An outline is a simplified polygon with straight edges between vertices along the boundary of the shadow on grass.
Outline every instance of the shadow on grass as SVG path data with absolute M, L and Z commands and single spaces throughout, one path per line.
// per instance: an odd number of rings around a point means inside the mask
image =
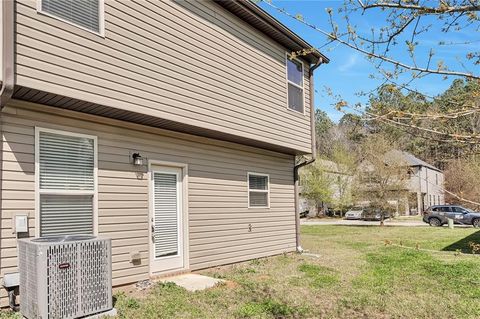
M 442 250 L 445 251 L 460 251 L 463 253 L 472 254 L 472 247 L 470 247 L 470 243 L 480 244 L 480 231 L 478 231 L 474 233 L 450 245 L 443 248 Z

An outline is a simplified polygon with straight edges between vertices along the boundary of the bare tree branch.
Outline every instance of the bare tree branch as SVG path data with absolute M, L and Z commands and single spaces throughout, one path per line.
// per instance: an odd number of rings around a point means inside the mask
M 444 3 L 446 2 L 441 2 L 441 5 L 438 7 L 430 7 L 421 5 L 401 3 L 402 2 L 380 2 L 369 4 L 365 4 L 359 0 L 359 3 L 363 10 L 366 10 L 374 8 L 386 8 L 399 9 L 410 10 L 415 11 L 421 14 L 439 14 L 456 13 L 473 12 L 480 11 L 480 3 L 478 4 L 472 3 L 471 5 L 457 6 L 449 6 Z
M 312 24 L 305 21 L 304 19 L 290 13 L 284 9 L 278 7 L 269 1 L 265 0 L 259 0 L 277 11 L 294 19 L 320 33 L 326 36 L 331 40 L 338 42 L 365 55 L 369 58 L 372 58 L 387 62 L 396 67 L 400 67 L 407 70 L 436 74 L 447 76 L 457 76 L 476 79 L 480 79 L 480 75 L 476 75 L 470 72 L 451 71 L 440 67 L 436 69 L 431 68 L 419 67 L 405 63 L 383 55 L 370 51 L 359 46 L 355 43 L 352 43 L 343 39 L 338 35 L 336 26 L 332 23 L 333 30 L 332 32 L 328 32 Z

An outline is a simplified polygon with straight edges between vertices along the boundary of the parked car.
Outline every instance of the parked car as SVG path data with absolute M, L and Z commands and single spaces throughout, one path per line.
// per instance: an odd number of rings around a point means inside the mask
M 363 216 L 362 220 L 369 220 L 378 221 L 382 220 L 382 209 L 378 208 L 370 207 L 364 210 Z M 391 213 L 387 210 L 383 210 L 383 219 L 387 219 L 391 217 Z
M 336 213 L 334 209 L 332 208 L 327 208 L 325 211 L 325 216 L 331 217 L 335 217 L 336 215 Z
M 306 218 L 309 214 L 309 210 L 304 210 L 306 211 L 300 212 L 300 218 Z
M 455 224 L 472 225 L 476 228 L 480 228 L 480 212 L 476 212 L 472 210 L 456 205 L 435 205 L 428 208 L 423 214 L 423 221 L 428 224 L 432 226 L 441 226 L 448 223 L 448 218 L 453 219 Z
M 345 219 L 350 220 L 359 220 L 363 218 L 364 210 L 364 208 L 360 207 L 353 207 L 345 213 Z

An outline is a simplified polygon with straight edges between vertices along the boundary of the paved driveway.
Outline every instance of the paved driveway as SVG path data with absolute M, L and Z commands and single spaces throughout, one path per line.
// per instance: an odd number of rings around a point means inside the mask
M 355 220 L 333 219 L 301 219 L 301 225 L 332 225 L 355 226 L 377 226 L 381 223 L 378 221 L 371 221 Z M 418 220 L 394 220 L 387 219 L 384 223 L 385 226 L 416 227 L 430 227 L 428 224 Z M 453 227 L 465 228 L 472 227 L 471 225 L 456 225 Z M 444 225 L 443 227 L 449 227 Z
M 378 226 L 380 222 L 378 221 L 349 220 L 339 219 L 338 220 L 332 219 L 302 219 L 301 222 L 302 225 L 334 225 L 367 226 Z M 400 220 L 402 221 L 396 220 L 391 220 L 387 219 L 384 223 L 386 227 L 387 226 L 393 226 L 416 227 L 429 227 L 429 225 L 421 221 L 414 220 L 410 221 Z

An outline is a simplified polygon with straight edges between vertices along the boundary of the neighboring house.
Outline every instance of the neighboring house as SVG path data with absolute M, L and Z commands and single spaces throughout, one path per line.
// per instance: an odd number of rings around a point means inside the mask
M 47 236 L 86 233 L 111 238 L 113 247 L 113 284 L 118 286 L 160 275 L 196 270 L 295 250 L 297 244 L 294 179 L 295 155 L 311 154 L 315 140 L 312 131 L 312 72 L 319 64 L 329 62 L 320 52 L 311 51 L 295 60 L 288 59 L 288 53 L 311 48 L 308 44 L 250 1 L 111 1 L 107 0 L 63 1 L 18 0 L 2 2 L 2 57 L 1 126 L 2 136 L 0 274 L 17 272 L 17 237 Z M 15 233 L 15 219 L 27 214 L 28 233 Z M 2 304 L 7 303 L 3 292 Z
M 441 205 L 445 204 L 444 179 L 444 175 L 442 171 L 434 166 L 429 164 L 409 153 L 396 150 L 395 152 L 407 162 L 410 168 L 410 177 L 408 183 L 408 188 L 410 192 L 409 199 L 409 207 L 405 214 L 416 214 L 421 213 L 430 206 L 435 205 Z
M 331 202 L 327 202 L 323 203 L 323 208 L 324 210 L 335 207 L 335 202 L 340 201 L 342 196 L 342 192 L 346 192 L 350 193 L 353 181 L 353 176 L 345 173 L 346 170 L 339 168 L 338 164 L 332 161 L 327 160 L 323 159 L 316 159 L 317 164 L 315 165 L 320 165 L 324 170 L 327 176 L 330 181 L 330 188 L 332 196 Z M 300 211 L 303 212 L 308 211 L 308 217 L 315 217 L 318 212 L 318 208 L 314 202 L 303 197 L 302 194 L 302 186 L 300 186 Z M 302 185 L 302 181 L 300 181 L 300 185 Z
M 410 153 L 398 150 L 394 150 L 387 154 L 387 158 L 394 158 L 408 167 L 408 178 L 405 182 L 405 190 L 409 197 L 400 199 L 402 200 L 393 199 L 389 201 L 392 206 L 399 214 L 414 215 L 422 212 L 430 206 L 445 204 L 444 181 L 444 175 L 441 170 L 417 158 Z M 338 200 L 340 196 L 340 190 L 336 181 L 340 179 L 347 179 L 352 187 L 356 177 L 346 175 L 339 169 L 337 164 L 331 161 L 318 159 L 317 162 L 321 163 L 332 182 L 331 188 L 332 194 L 332 201 Z M 309 216 L 315 216 L 317 212 L 315 204 L 301 196 L 301 187 L 300 190 L 300 211 L 309 211 Z M 358 172 L 364 172 L 364 175 L 374 168 L 366 162 L 362 162 L 358 167 Z M 354 204 L 361 206 L 369 206 L 369 201 L 362 201 Z M 331 208 L 334 203 L 324 203 L 324 208 Z
M 432 205 L 445 204 L 444 183 L 444 176 L 442 171 L 409 153 L 404 151 L 394 150 L 386 154 L 387 162 L 389 158 L 398 161 L 408 167 L 408 179 L 403 181 L 407 198 L 393 199 L 389 201 L 396 209 L 398 214 L 413 215 L 421 213 L 427 208 Z M 367 168 L 369 163 L 361 163 Z M 361 204 L 368 205 L 368 203 L 358 203 Z

